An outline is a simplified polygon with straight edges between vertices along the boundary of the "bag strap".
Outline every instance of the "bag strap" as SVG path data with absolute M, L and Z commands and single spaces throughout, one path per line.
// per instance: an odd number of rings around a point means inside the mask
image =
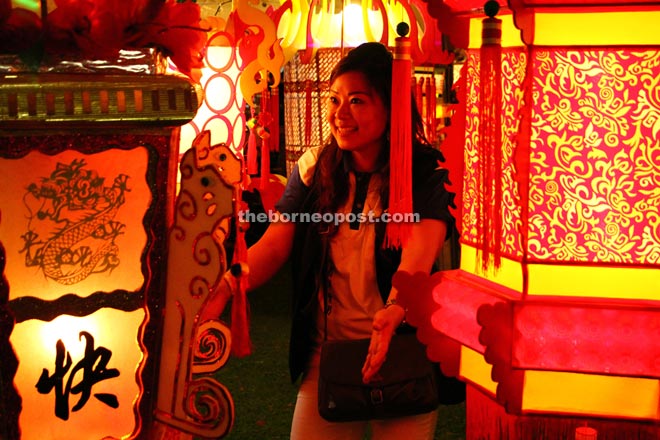
M 330 282 L 329 284 L 328 261 L 329 246 L 327 234 L 321 233 L 321 243 L 320 276 L 319 285 L 323 292 L 323 304 L 324 326 L 324 341 L 327 341 L 328 325 L 328 315 L 330 312 L 329 290 Z

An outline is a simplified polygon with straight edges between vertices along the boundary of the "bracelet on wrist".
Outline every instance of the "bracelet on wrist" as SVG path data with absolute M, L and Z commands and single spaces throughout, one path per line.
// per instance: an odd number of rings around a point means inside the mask
M 387 308 L 393 305 L 400 305 L 398 304 L 396 299 L 388 299 L 385 304 L 384 307 L 385 308 Z
M 390 307 L 390 306 L 397 305 L 403 309 L 404 313 L 402 321 L 399 325 L 403 325 L 407 323 L 406 322 L 407 309 L 397 302 L 396 298 L 392 299 L 388 299 L 385 304 L 384 307 L 386 309 Z

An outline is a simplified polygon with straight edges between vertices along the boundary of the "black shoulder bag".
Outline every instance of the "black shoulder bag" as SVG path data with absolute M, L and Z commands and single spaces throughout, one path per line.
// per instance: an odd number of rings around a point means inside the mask
M 328 293 L 326 284 L 324 288 L 325 338 L 321 348 L 320 369 L 318 384 L 318 412 L 324 419 L 334 422 L 395 418 L 425 413 L 435 410 L 439 405 L 438 385 L 439 367 L 428 359 L 425 346 L 417 339 L 413 328 L 408 326 L 409 331 L 400 331 L 392 337 L 386 359 L 375 380 L 367 384 L 363 383 L 361 370 L 367 356 L 370 338 L 354 340 L 327 340 L 327 325 Z M 325 268 L 327 253 L 327 240 L 323 239 L 324 243 L 322 247 L 323 279 L 327 279 Z
M 367 384 L 363 383 L 361 371 L 367 355 L 370 339 L 331 341 L 325 341 L 322 346 L 318 387 L 318 409 L 321 417 L 332 422 L 395 418 L 425 413 L 435 410 L 439 405 L 437 377 L 437 368 L 426 356 L 425 348 L 417 339 L 414 333 L 395 334 L 391 341 L 386 360 L 380 370 L 377 379 Z

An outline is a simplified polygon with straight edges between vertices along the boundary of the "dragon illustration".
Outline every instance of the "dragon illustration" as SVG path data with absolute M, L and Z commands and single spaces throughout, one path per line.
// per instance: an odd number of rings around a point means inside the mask
M 28 231 L 21 236 L 25 244 L 21 252 L 25 252 L 25 263 L 27 267 L 39 266 L 46 277 L 64 285 L 71 285 L 81 282 L 91 274 L 111 271 L 119 265 L 119 249 L 114 240 L 123 233 L 125 225 L 114 220 L 120 208 L 125 203 L 125 192 L 129 191 L 127 187 L 128 176 L 123 174 L 118 175 L 111 186 L 104 186 L 105 178 L 99 176 L 96 171 L 87 169 L 83 159 L 74 159 L 70 164 L 58 163 L 55 170 L 48 177 L 42 178 L 40 183 L 33 183 L 28 186 L 24 201 L 29 213 Z

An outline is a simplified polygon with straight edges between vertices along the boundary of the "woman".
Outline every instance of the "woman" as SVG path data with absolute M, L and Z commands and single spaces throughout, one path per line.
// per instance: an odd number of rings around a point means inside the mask
M 362 439 L 369 423 L 373 439 L 433 439 L 437 417 L 437 412 L 384 421 L 331 423 L 320 417 L 317 408 L 317 389 L 320 346 L 324 339 L 354 339 L 371 337 L 369 352 L 362 371 L 364 381 L 369 383 L 384 362 L 393 333 L 405 319 L 405 310 L 396 303 L 397 291 L 391 286 L 391 278 L 395 271 L 430 272 L 448 232 L 454 231 L 454 221 L 448 210 L 453 196 L 444 189 L 448 173 L 439 167 L 440 153 L 430 147 L 424 137 L 421 117 L 413 104 L 413 210 L 421 219 L 412 225 L 410 237 L 401 252 L 384 249 L 382 243 L 386 224 L 380 219 L 388 201 L 389 161 L 389 133 L 392 57 L 386 47 L 379 43 L 366 43 L 348 52 L 331 73 L 327 114 L 332 136 L 326 146 L 309 150 L 303 154 L 292 172 L 283 196 L 276 206 L 283 218 L 271 223 L 264 236 L 248 250 L 249 282 L 250 290 L 259 287 L 278 271 L 287 258 L 291 258 L 294 277 L 293 317 L 289 360 L 292 382 L 303 375 L 292 422 L 291 438 L 295 440 Z M 230 293 L 219 293 L 205 315 L 218 317 Z M 314 223 L 309 216 L 302 221 L 283 221 L 301 219 L 303 213 L 315 213 L 325 221 Z

